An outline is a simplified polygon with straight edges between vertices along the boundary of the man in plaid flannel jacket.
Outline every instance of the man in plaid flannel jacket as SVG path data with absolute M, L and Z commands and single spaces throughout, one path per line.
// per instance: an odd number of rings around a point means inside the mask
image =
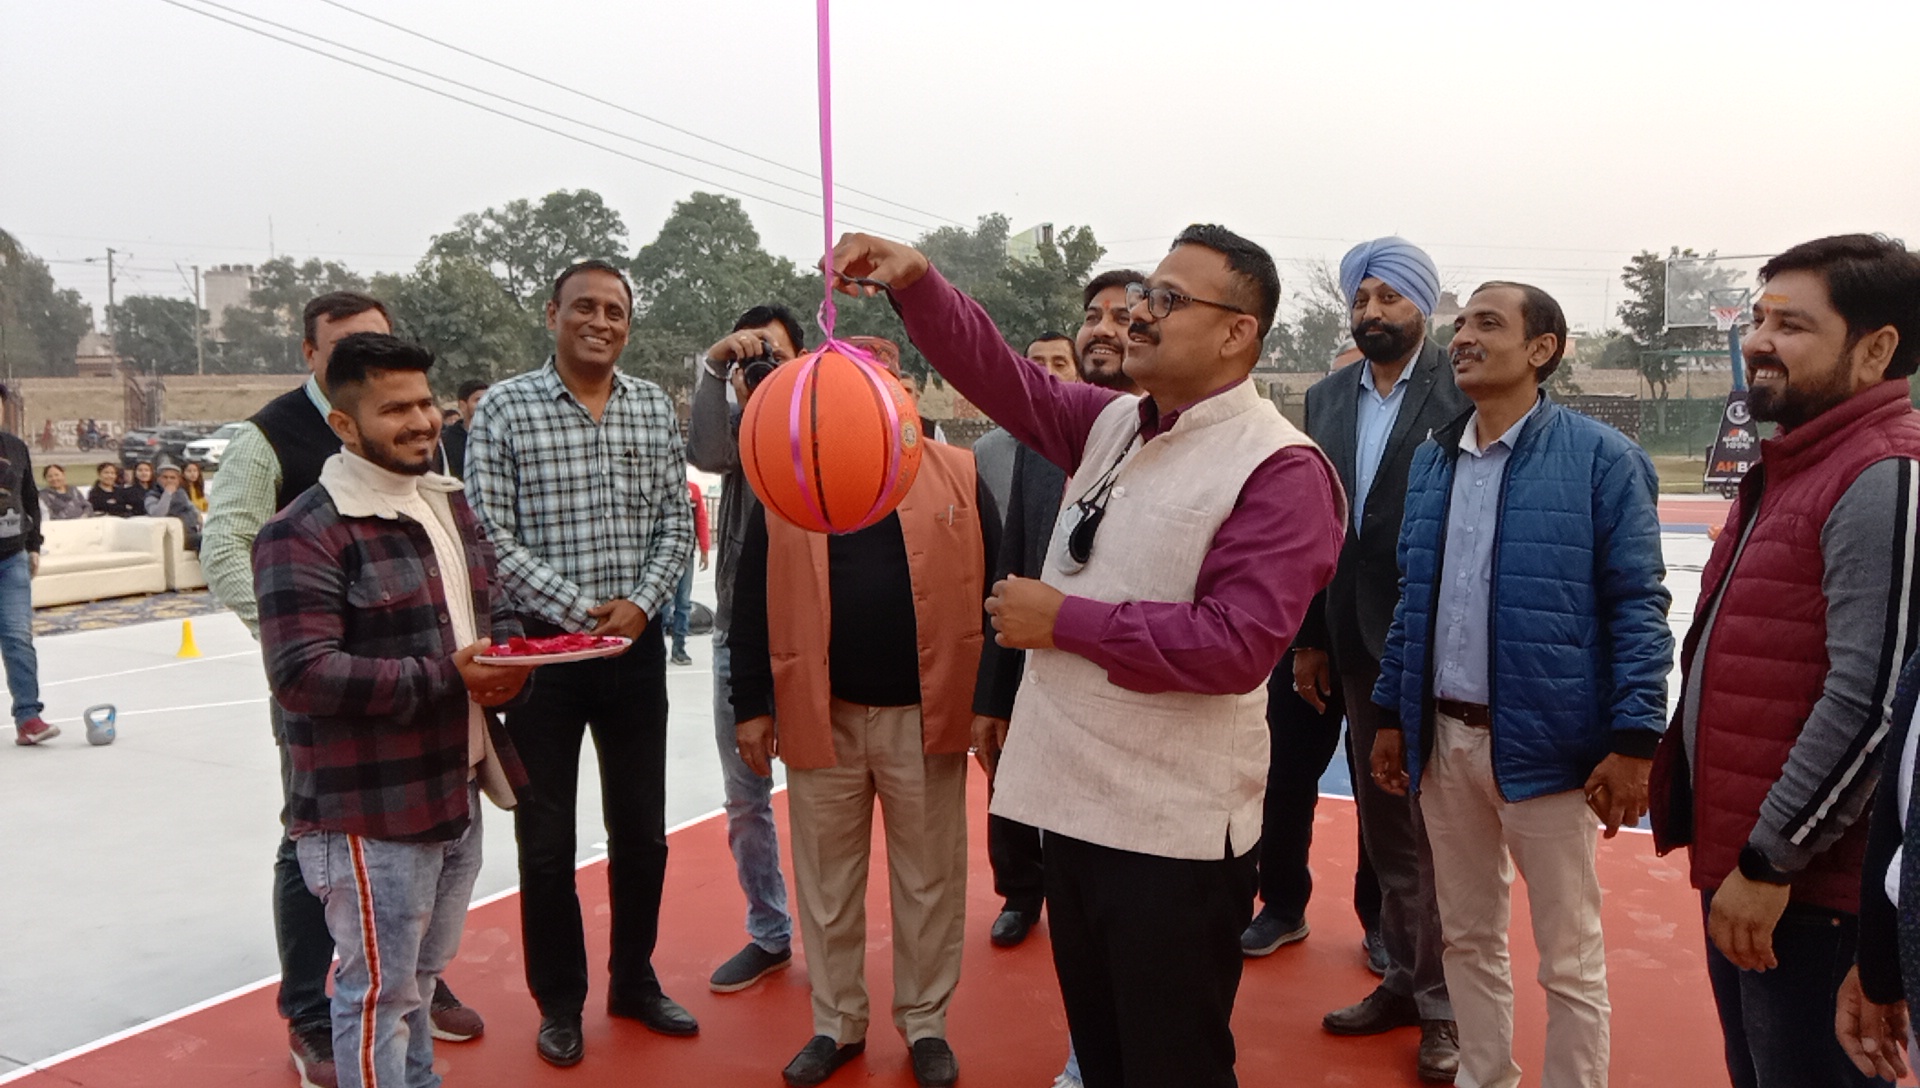
M 527 778 L 505 732 L 487 710 L 517 698 L 531 670 L 480 664 L 474 657 L 489 644 L 521 633 L 494 575 L 494 550 L 453 479 L 431 473 L 441 424 L 425 375 L 432 354 L 384 334 L 362 333 L 340 340 L 329 364 L 330 422 L 344 448 L 326 462 L 318 482 L 262 528 L 253 555 L 262 643 L 273 693 L 282 710 L 291 765 L 289 821 L 304 879 L 321 902 L 340 957 L 331 1009 L 337 1073 L 342 1088 L 387 1084 L 435 1088 L 427 998 L 457 947 L 480 858 L 480 791 L 509 809 Z

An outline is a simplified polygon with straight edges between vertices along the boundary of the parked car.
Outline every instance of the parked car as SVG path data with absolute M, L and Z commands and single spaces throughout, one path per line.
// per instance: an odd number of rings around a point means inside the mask
M 238 421 L 221 426 L 205 437 L 188 444 L 184 451 L 184 460 L 199 463 L 207 470 L 216 470 L 229 443 L 244 425 Z
M 183 427 L 162 427 L 153 429 L 139 429 L 126 432 L 120 441 L 119 458 L 123 466 L 130 467 L 143 460 L 157 462 L 162 455 L 178 462 L 183 461 L 188 445 L 200 439 L 203 432 Z

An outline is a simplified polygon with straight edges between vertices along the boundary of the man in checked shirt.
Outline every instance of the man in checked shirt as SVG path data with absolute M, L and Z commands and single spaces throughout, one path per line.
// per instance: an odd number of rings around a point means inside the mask
M 668 1035 L 692 1035 L 699 1029 L 692 1015 L 664 994 L 652 966 L 666 861 L 664 784 L 668 711 L 662 619 L 695 543 L 675 407 L 658 386 L 620 372 L 617 365 L 630 333 L 631 289 L 620 272 L 604 260 L 575 263 L 558 277 L 545 313 L 556 351 L 543 367 L 493 386 L 473 418 L 468 442 L 466 483 L 471 501 L 499 553 L 499 572 L 530 637 L 575 632 L 631 637 L 635 644 L 621 656 L 544 667 L 525 706 L 507 715 L 507 728 L 527 768 L 533 789 L 515 813 L 527 980 L 542 1015 L 536 1049 L 549 1064 L 571 1067 L 584 1055 L 580 1022 L 589 984 L 583 928 L 575 882 L 577 778 L 583 732 L 591 728 L 598 755 L 607 832 L 612 929 L 608 1012 Z

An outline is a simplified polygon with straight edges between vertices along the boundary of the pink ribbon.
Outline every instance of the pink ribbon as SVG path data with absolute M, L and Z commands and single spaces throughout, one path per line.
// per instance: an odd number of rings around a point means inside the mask
M 886 475 L 873 504 L 858 524 L 842 531 L 825 515 L 824 498 L 817 475 L 809 482 L 801 439 L 802 406 L 812 399 L 801 396 L 824 354 L 831 351 L 852 361 L 872 389 L 885 417 L 888 435 L 899 435 L 901 424 L 900 413 L 893 394 L 892 377 L 871 353 L 832 336 L 837 314 L 833 299 L 834 197 L 831 119 L 831 56 L 828 0 L 817 0 L 818 97 L 824 220 L 824 297 L 816 317 L 826 341 L 814 352 L 799 360 L 789 411 L 790 449 L 796 484 L 814 521 L 837 533 L 864 527 L 888 512 L 888 499 L 901 478 L 903 455 L 901 442 L 890 442 Z M 812 437 L 816 448 L 822 439 L 816 429 Z
M 829 14 L 829 0 L 817 0 L 817 64 L 819 125 L 823 195 L 825 258 L 822 263 L 825 289 L 822 303 L 817 313 L 817 320 L 828 341 L 832 342 L 836 315 L 833 290 L 835 276 L 833 253 L 835 243 L 831 105 L 831 56 Z

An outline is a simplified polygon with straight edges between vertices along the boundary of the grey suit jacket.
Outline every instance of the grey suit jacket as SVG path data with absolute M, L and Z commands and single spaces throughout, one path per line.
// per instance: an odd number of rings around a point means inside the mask
M 1295 645 L 1330 650 L 1337 668 L 1377 668 L 1399 596 L 1398 542 L 1411 463 L 1417 446 L 1470 411 L 1473 405 L 1456 387 L 1445 350 L 1429 339 L 1414 360 L 1402 402 L 1370 488 L 1357 534 L 1350 523 L 1332 584 L 1315 599 Z M 1349 497 L 1354 496 L 1357 473 L 1357 417 L 1362 369 L 1370 364 L 1363 358 L 1311 386 L 1305 398 L 1305 429 L 1331 460 Z

